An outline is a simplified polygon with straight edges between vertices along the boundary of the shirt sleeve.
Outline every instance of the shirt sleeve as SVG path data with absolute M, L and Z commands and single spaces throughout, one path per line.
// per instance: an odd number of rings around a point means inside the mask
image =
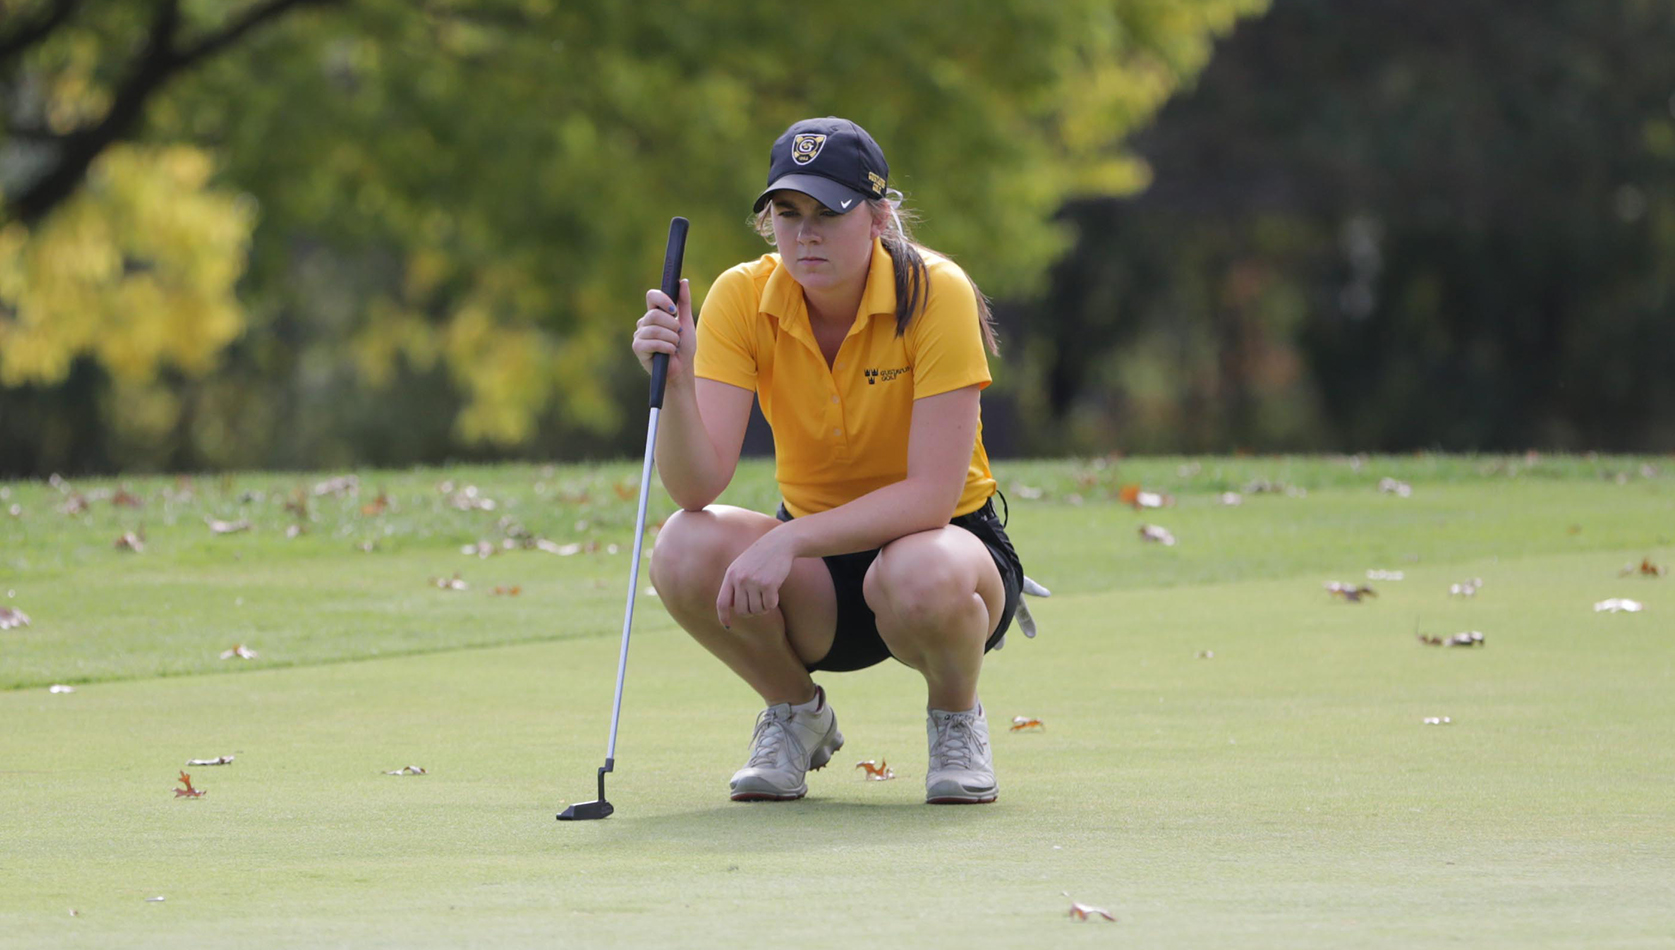
M 910 322 L 908 334 L 913 365 L 914 398 L 919 399 L 975 385 L 986 388 L 991 382 L 974 288 L 964 274 L 953 264 L 940 262 L 928 272 L 930 290 L 926 307 Z
M 713 284 L 702 305 L 698 322 L 694 373 L 696 377 L 716 380 L 752 391 L 756 390 L 757 366 L 754 331 L 757 315 L 757 297 L 753 280 L 739 267 L 723 273 Z

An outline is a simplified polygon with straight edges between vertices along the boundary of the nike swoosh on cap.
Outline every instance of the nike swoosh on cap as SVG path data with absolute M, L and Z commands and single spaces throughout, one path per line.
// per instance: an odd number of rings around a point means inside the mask
M 843 209 L 847 209 L 854 199 L 849 199 L 841 202 L 841 206 Z

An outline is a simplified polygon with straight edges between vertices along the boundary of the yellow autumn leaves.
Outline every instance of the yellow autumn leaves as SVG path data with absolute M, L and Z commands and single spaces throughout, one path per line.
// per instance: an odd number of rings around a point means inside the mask
M 93 165 L 85 188 L 33 231 L 14 221 L 0 227 L 0 387 L 57 383 L 65 378 L 74 360 L 87 355 L 97 359 L 119 383 L 148 384 L 165 365 L 195 377 L 213 368 L 217 354 L 244 329 L 244 317 L 234 289 L 243 272 L 256 214 L 251 202 L 209 185 L 213 164 L 208 154 L 198 148 L 121 146 L 110 149 Z

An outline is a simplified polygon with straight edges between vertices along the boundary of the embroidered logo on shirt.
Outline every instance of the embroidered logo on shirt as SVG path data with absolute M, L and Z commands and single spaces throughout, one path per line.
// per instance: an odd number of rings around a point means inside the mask
M 888 382 L 910 372 L 908 367 L 886 369 L 867 369 L 863 371 L 869 385 L 876 385 L 879 381 Z

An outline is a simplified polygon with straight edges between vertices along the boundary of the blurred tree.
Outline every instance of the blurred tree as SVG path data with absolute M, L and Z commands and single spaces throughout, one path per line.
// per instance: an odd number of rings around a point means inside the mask
M 207 60 L 150 98 L 139 140 L 209 148 L 222 171 L 207 188 L 237 189 L 261 210 L 241 291 L 248 331 L 219 353 L 214 373 L 165 375 L 175 410 L 166 432 L 138 448 L 101 430 L 46 445 L 42 408 L 102 391 L 97 382 L 35 373 L 29 390 L 0 391 L 22 409 L 0 413 L 0 439 L 33 439 L 0 472 L 78 466 L 332 465 L 361 459 L 387 464 L 462 455 L 620 453 L 639 433 L 622 434 L 623 409 L 644 397 L 626 342 L 644 287 L 656 276 L 666 218 L 680 212 L 695 222 L 687 269 L 699 291 L 724 267 L 766 249 L 742 221 L 774 136 L 794 119 L 821 112 L 855 116 L 886 146 L 896 183 L 926 215 L 925 240 L 959 257 L 989 291 L 1028 293 L 1069 239 L 1052 215 L 1068 196 L 1122 193 L 1144 185 L 1145 170 L 1120 148 L 1121 139 L 1205 63 L 1214 37 L 1264 0 L 962 0 L 929 8 L 869 1 L 799 7 L 759 0 L 728 3 L 362 0 L 246 34 L 236 54 Z M 78 13 L 0 75 L 0 95 L 11 104 L 64 76 L 73 43 L 92 44 L 94 63 L 139 44 L 142 2 Z M 5 133 L 0 136 L 0 179 L 13 194 Z M 95 94 L 111 97 L 112 81 L 83 69 Z M 36 227 L 14 240 L 24 254 L 48 232 Z
M 1481 0 L 1419 5 L 1388 0 L 1276 0 L 1271 12 L 1224 41 L 1192 92 L 1173 100 L 1131 145 L 1158 174 L 1142 196 L 1074 202 L 1064 214 L 1081 239 L 1054 273 L 1042 303 L 1009 309 L 1055 314 L 1054 321 L 1012 321 L 1029 339 L 1032 378 L 1043 380 L 1034 409 L 1057 424 L 1032 427 L 1033 448 L 1227 450 L 1236 448 L 1509 449 L 1529 447 L 1669 450 L 1675 443 L 1675 56 L 1675 4 L 1667 0 L 1531 0 L 1513 6 Z

